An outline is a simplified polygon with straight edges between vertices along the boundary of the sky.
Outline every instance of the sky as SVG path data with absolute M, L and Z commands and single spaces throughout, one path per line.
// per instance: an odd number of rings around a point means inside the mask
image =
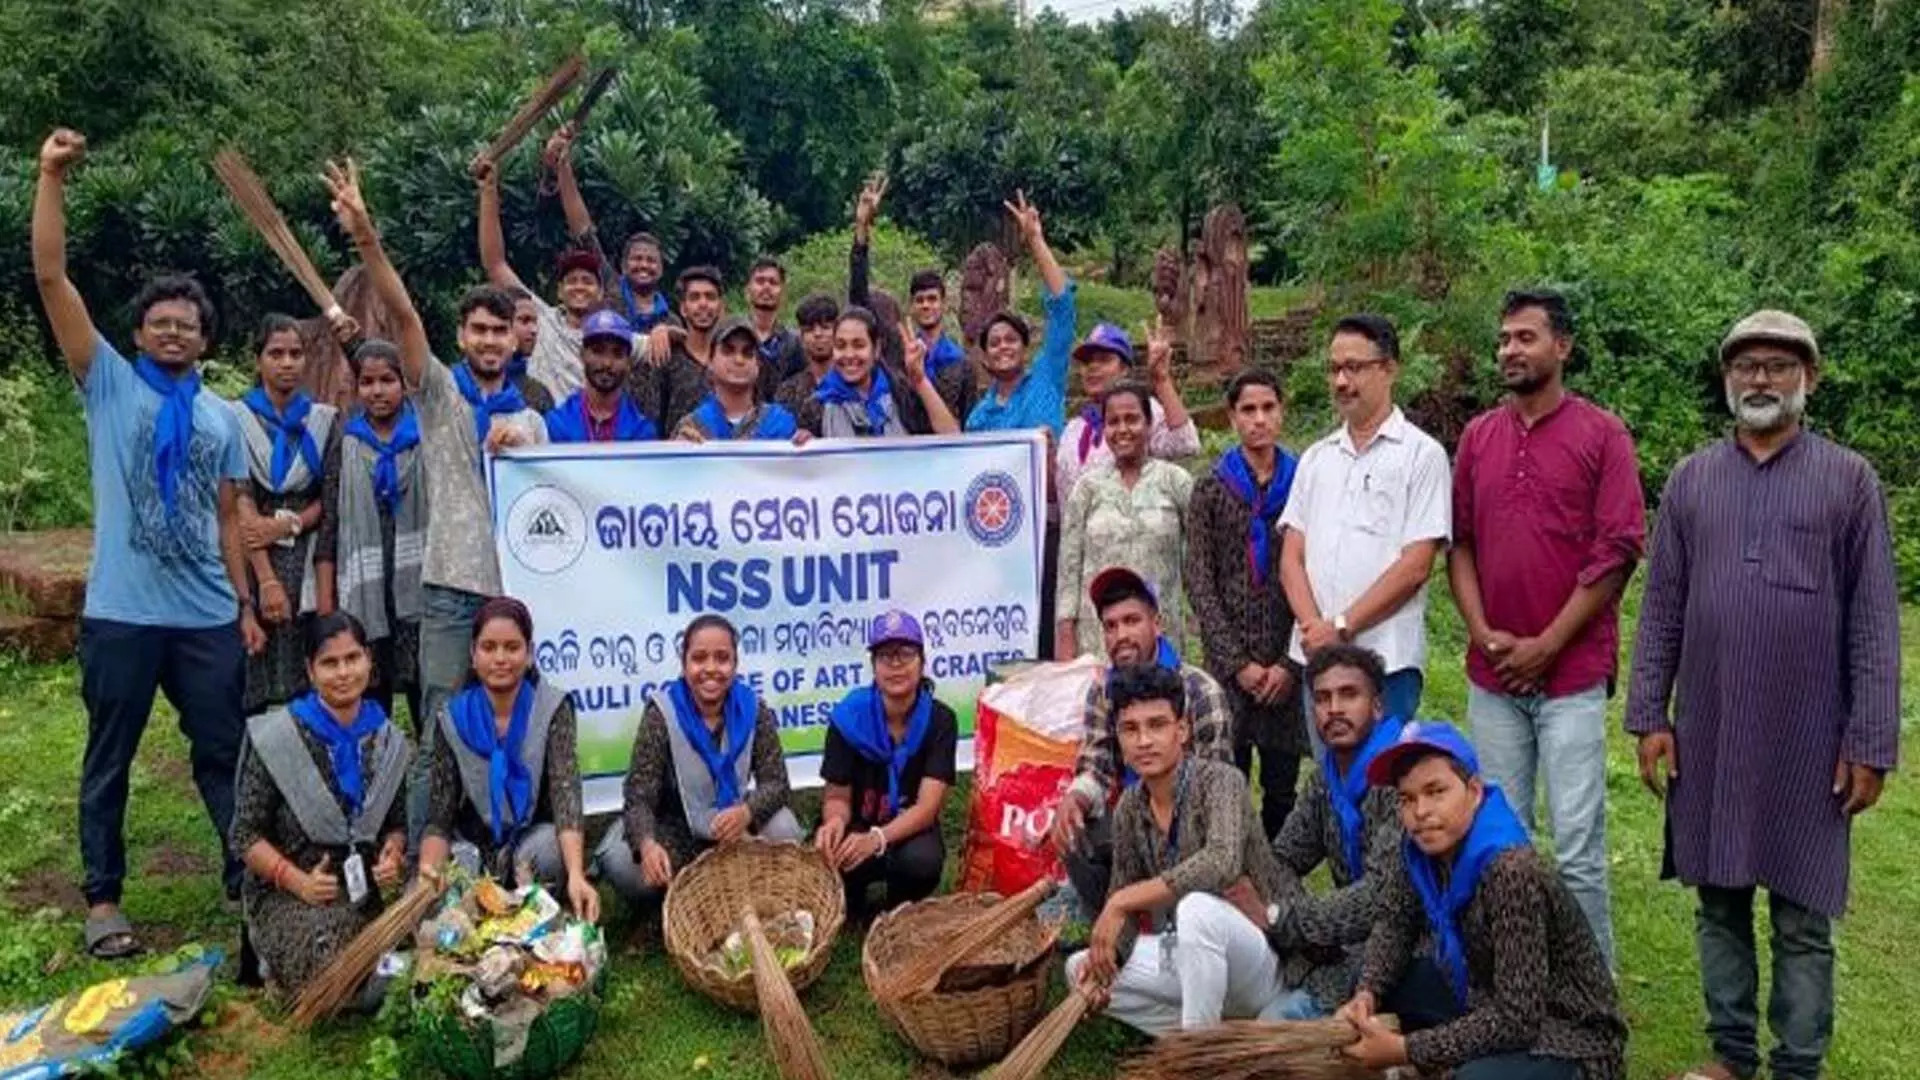
M 1187 7 L 1176 0 L 1029 0 L 1030 9 L 1036 13 L 1046 8 L 1050 8 L 1074 22 L 1096 23 L 1117 11 L 1137 11 L 1156 7 L 1165 8 L 1170 6 Z

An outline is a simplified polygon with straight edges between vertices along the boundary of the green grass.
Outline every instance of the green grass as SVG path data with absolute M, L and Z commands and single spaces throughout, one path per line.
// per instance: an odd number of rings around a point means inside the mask
M 26 1005 L 124 970 L 86 960 L 79 951 L 75 793 L 85 726 L 74 666 L 32 666 L 0 660 L 0 873 L 7 924 L 0 928 L 0 1003 Z M 1661 1077 L 1704 1056 L 1689 893 L 1675 884 L 1657 881 L 1661 828 L 1655 802 L 1640 789 L 1628 741 L 1618 731 L 1617 699 L 1608 775 L 1615 916 L 1624 974 L 1622 992 L 1632 1028 L 1632 1077 Z M 1839 928 L 1839 1018 L 1829 1074 L 1849 1080 L 1893 1080 L 1920 1074 L 1920 1053 L 1907 1043 L 1905 1004 L 1920 998 L 1920 974 L 1906 964 L 1904 947 L 1920 925 L 1920 878 L 1911 873 L 1906 845 L 1920 826 L 1920 794 L 1895 779 L 1882 806 L 1864 817 L 1856 830 L 1853 914 Z M 698 1076 L 769 1080 L 775 1076 L 756 1020 L 725 1012 L 687 989 L 658 950 L 658 935 L 620 919 L 611 927 L 616 957 L 601 1031 L 571 1076 L 583 1078 Z M 153 943 L 168 946 L 188 940 L 232 947 L 238 920 L 219 900 L 213 839 L 191 785 L 183 740 L 164 708 L 155 718 L 133 779 L 127 910 Z M 257 998 L 223 994 L 220 1020 L 189 1038 L 196 1065 L 173 1069 L 170 1075 L 305 1080 L 346 1076 L 427 1075 L 411 1058 L 369 1066 L 380 1031 L 372 1021 L 349 1021 L 309 1039 L 242 1022 Z M 804 998 L 836 1073 L 843 1080 L 931 1080 L 951 1074 L 921 1061 L 884 1027 L 860 982 L 857 941 L 846 935 L 825 977 Z M 1463 712 L 1462 634 L 1437 578 L 1432 610 L 1433 658 L 1425 713 L 1458 718 Z M 1107 1077 L 1136 1038 L 1104 1018 L 1082 1025 L 1048 1075 L 1061 1078 Z M 1920 607 L 1905 612 L 1906 752 L 1920 752 Z M 957 854 L 961 812 L 946 815 L 951 850 Z

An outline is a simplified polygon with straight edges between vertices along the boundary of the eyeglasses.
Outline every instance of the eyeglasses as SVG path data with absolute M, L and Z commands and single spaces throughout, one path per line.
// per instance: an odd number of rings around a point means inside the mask
M 1763 360 L 1747 358 L 1736 360 L 1729 365 L 1729 369 L 1736 378 L 1749 382 L 1755 381 L 1756 377 L 1764 373 L 1769 381 L 1779 381 L 1803 367 L 1803 362 L 1797 359 L 1777 357 Z
M 872 655 L 876 666 L 903 666 L 918 658 L 919 654 L 918 650 L 910 647 L 894 647 L 875 650 Z
M 1368 360 L 1358 361 L 1330 362 L 1325 366 L 1329 378 L 1337 378 L 1344 375 L 1350 378 L 1355 377 L 1365 370 L 1375 367 L 1383 366 L 1390 361 L 1383 357 Z
M 168 333 L 184 335 L 197 335 L 201 328 L 199 322 L 165 317 L 158 317 L 147 320 L 144 325 L 148 331 L 156 333 Z

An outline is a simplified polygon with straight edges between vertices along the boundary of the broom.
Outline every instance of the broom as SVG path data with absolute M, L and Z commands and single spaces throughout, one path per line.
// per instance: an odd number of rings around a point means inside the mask
M 1076 1025 L 1088 1013 L 1089 1001 L 1075 989 L 1050 1012 L 1014 1049 L 1003 1061 L 987 1074 L 984 1080 L 1037 1080 L 1060 1049 Z
M 820 1045 L 785 971 L 755 914 L 749 911 L 744 914 L 743 927 L 750 949 L 756 994 L 764 1030 L 780 1076 L 785 1080 L 831 1080 Z
M 1050 879 L 1042 878 L 1015 896 L 1003 899 L 937 943 L 917 953 L 909 962 L 881 981 L 875 992 L 882 999 L 899 1000 L 931 993 L 949 970 L 976 952 L 1000 939 L 1029 916 L 1051 892 L 1054 886 Z
M 307 1030 L 316 1022 L 330 1017 L 348 1002 L 374 970 L 383 956 L 414 931 L 438 901 L 445 887 L 439 876 L 422 873 L 404 895 L 357 935 L 335 959 L 309 982 L 295 1001 L 290 1020 L 296 1030 Z
M 1127 1063 L 1119 1074 L 1122 1080 L 1313 1080 L 1367 1080 L 1381 1075 L 1345 1058 L 1338 1051 L 1358 1040 L 1357 1031 L 1345 1020 L 1331 1018 L 1301 1021 L 1232 1021 L 1204 1029 L 1167 1033 Z M 1381 1014 L 1382 1024 L 1397 1030 L 1397 1018 Z
M 584 123 L 593 108 L 604 94 L 609 90 L 619 74 L 619 68 L 608 67 L 598 72 L 584 90 L 571 115 L 562 127 L 570 127 L 576 136 L 584 130 Z M 541 180 L 539 190 L 543 198 L 557 193 L 557 161 L 554 155 L 543 155 Z
M 320 309 L 331 317 L 339 308 L 331 290 L 296 238 L 255 172 L 238 151 L 228 148 L 217 153 L 213 160 L 214 171 L 244 215 Z
M 586 62 L 580 54 L 574 54 L 561 64 L 540 88 L 521 107 L 507 123 L 499 135 L 475 157 L 470 165 L 470 172 L 477 177 L 481 173 L 483 164 L 496 164 L 520 142 L 581 76 Z

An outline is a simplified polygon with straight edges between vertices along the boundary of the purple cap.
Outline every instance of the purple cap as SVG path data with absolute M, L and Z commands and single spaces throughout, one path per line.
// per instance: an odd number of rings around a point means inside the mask
M 1075 347 L 1072 354 L 1073 359 L 1085 362 L 1093 352 L 1103 351 L 1118 355 L 1129 367 L 1135 363 L 1135 355 L 1132 343 L 1126 332 L 1116 325 L 1104 322 L 1096 325 L 1086 338 Z
M 876 618 L 871 625 L 869 640 L 870 651 L 889 643 L 905 642 L 924 648 L 924 638 L 920 624 L 909 614 L 897 608 L 886 612 Z
M 1405 724 L 1396 742 L 1375 756 L 1368 766 L 1366 778 L 1369 786 L 1389 786 L 1397 763 L 1409 756 L 1438 751 L 1456 760 L 1472 774 L 1478 775 L 1481 770 L 1476 751 L 1463 733 L 1450 723 L 1431 721 L 1415 721 Z
M 618 340 L 630 353 L 633 347 L 634 333 L 630 323 L 617 311 L 602 309 L 591 314 L 583 321 L 581 329 L 582 343 L 601 338 Z

